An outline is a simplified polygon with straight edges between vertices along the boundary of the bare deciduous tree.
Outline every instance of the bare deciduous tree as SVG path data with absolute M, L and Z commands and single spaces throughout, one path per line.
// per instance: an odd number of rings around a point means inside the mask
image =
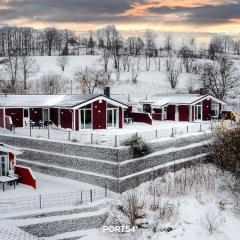
M 176 63 L 176 59 L 174 59 L 170 54 L 170 57 L 166 59 L 166 77 L 170 84 L 172 89 L 175 89 L 177 85 L 179 77 L 180 72 L 179 67 Z
M 111 83 L 111 74 L 110 72 L 106 72 L 102 70 L 98 70 L 91 68 L 86 67 L 84 70 L 76 72 L 75 75 L 77 81 L 79 82 L 83 93 L 90 93 L 90 94 L 94 93 L 96 89 L 102 89 L 107 86 Z
M 20 63 L 19 65 L 20 69 L 20 73 L 22 77 L 23 81 L 23 90 L 26 94 L 27 86 L 27 80 L 36 73 L 39 69 L 39 64 L 38 66 L 36 62 L 32 57 L 24 55 L 23 55 L 18 59 L 20 59 Z
M 52 73 L 48 73 L 50 74 L 45 75 L 41 78 L 37 84 L 37 89 L 40 90 L 40 93 L 45 94 L 58 94 L 64 91 L 63 90 L 63 89 L 66 83 L 67 82 L 63 80 L 59 74 Z
M 233 62 L 229 60 L 226 56 L 222 56 L 217 59 L 217 61 L 211 62 L 206 63 L 202 65 L 201 72 L 201 80 L 204 87 L 209 89 L 211 93 L 212 94 L 216 97 L 222 100 L 226 97 L 230 90 L 237 86 L 238 82 L 237 70 L 236 69 Z
M 68 56 L 61 56 L 57 57 L 56 61 L 57 65 L 61 68 L 61 71 L 65 71 L 65 69 L 69 62 Z

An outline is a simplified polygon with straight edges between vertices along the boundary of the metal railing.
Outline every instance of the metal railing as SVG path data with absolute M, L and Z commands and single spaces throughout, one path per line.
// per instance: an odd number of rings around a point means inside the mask
M 101 189 L 94 189 L 84 190 L 76 192 L 59 193 L 53 194 L 42 194 L 38 195 L 15 198 L 0 199 L 0 214 L 15 212 L 22 211 L 26 211 L 40 209 L 50 208 L 64 206 L 77 206 L 86 203 L 92 202 L 103 199 L 108 197 L 108 191 L 106 187 Z
M 103 134 L 84 131 L 73 131 L 56 128 L 49 127 L 44 129 L 26 127 L 24 128 L 13 128 L 12 134 L 21 136 L 39 138 L 50 139 L 58 141 L 62 141 L 73 142 L 83 144 L 87 144 L 117 147 L 122 145 L 124 141 L 128 139 L 134 135 L 137 135 L 147 142 L 152 141 L 158 140 L 164 138 L 182 136 L 180 135 L 195 133 L 199 132 L 212 131 L 218 125 L 223 127 L 225 125 L 224 121 L 213 121 L 215 122 L 197 123 L 182 126 L 172 127 L 168 127 L 160 129 L 153 130 L 147 131 L 140 131 L 125 133 L 117 133 L 117 129 L 115 134 L 109 134 L 111 133 Z

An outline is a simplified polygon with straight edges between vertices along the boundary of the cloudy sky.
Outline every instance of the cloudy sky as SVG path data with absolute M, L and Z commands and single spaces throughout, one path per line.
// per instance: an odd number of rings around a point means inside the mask
M 13 24 L 21 26 L 32 26 L 38 28 L 53 26 L 63 28 L 69 28 L 79 31 L 84 31 L 101 27 L 107 24 L 116 24 L 120 30 L 142 30 L 147 28 L 151 28 L 162 31 L 179 31 L 183 32 L 187 31 L 191 32 L 195 31 L 204 32 L 222 32 L 235 33 L 240 32 L 240 0 L 0 0 L 0 24 Z

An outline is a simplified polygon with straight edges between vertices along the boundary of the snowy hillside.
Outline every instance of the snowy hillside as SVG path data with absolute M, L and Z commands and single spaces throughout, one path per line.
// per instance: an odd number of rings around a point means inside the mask
M 132 83 L 132 69 L 123 71 L 123 66 L 120 66 L 122 71 L 118 74 L 113 69 L 113 62 L 111 61 L 109 65 L 109 70 L 111 73 L 111 79 L 113 80 L 111 84 L 111 92 L 117 94 L 129 94 L 138 100 L 145 99 L 146 95 L 150 96 L 155 94 L 164 93 L 184 93 L 188 92 L 189 87 L 197 87 L 201 86 L 198 80 L 198 76 L 194 74 L 185 72 L 184 70 L 180 73 L 176 89 L 172 89 L 169 82 L 166 77 L 165 65 L 166 63 L 166 58 L 161 58 L 160 65 L 160 72 L 157 68 L 156 64 L 156 59 L 151 58 L 150 67 L 149 71 L 146 71 L 146 61 L 143 55 L 141 58 L 132 58 L 131 61 L 139 61 L 139 68 L 137 80 L 137 83 Z M 35 93 L 39 93 L 39 91 L 37 83 L 40 84 L 41 79 L 44 75 L 48 75 L 50 73 L 54 73 L 60 75 L 64 84 L 61 93 L 71 93 L 76 94 L 81 92 L 80 85 L 76 80 L 75 75 L 77 71 L 84 70 L 86 67 L 96 69 L 103 69 L 103 64 L 102 57 L 98 55 L 93 56 L 87 55 L 82 55 L 78 56 L 68 56 L 68 63 L 64 72 L 61 69 L 57 64 L 57 59 L 60 57 L 54 56 L 43 56 L 33 57 L 35 63 L 38 67 L 38 71 L 29 78 L 28 83 L 30 86 L 29 92 Z M 5 64 L 0 64 L 0 73 L 3 79 L 7 79 L 8 75 Z M 237 68 L 240 68 L 240 60 L 236 57 L 234 60 Z M 180 65 L 179 60 L 176 60 L 175 65 Z M 196 62 L 204 62 L 208 60 L 196 60 Z
M 121 71 L 120 76 L 118 81 L 116 81 L 116 73 L 112 71 L 112 67 L 109 68 L 112 73 L 112 78 L 114 81 L 111 87 L 112 93 L 117 93 L 130 94 L 134 97 L 138 99 L 144 99 L 146 95 L 152 95 L 158 93 L 181 92 L 186 92 L 190 84 L 197 84 L 193 75 L 191 74 L 185 74 L 187 73 L 180 74 L 179 81 L 176 90 L 172 90 L 169 83 L 166 78 L 164 69 L 165 59 L 161 59 L 161 71 L 157 71 L 155 65 L 154 59 L 152 59 L 150 70 L 148 71 L 145 70 L 145 59 L 146 58 L 142 57 L 139 62 L 140 70 L 138 74 L 138 80 L 136 84 L 133 84 L 131 78 L 131 71 Z M 102 68 L 103 63 L 101 61 L 101 56 L 95 56 L 84 55 L 80 56 L 68 56 L 69 63 L 66 67 L 64 73 L 57 64 L 57 56 L 43 56 L 33 57 L 39 67 L 38 72 L 31 77 L 28 82 L 31 86 L 31 91 L 36 93 L 36 82 L 39 82 L 42 76 L 50 73 L 55 73 L 61 75 L 63 80 L 66 81 L 65 88 L 63 89 L 63 93 L 68 92 L 66 93 L 71 93 L 71 82 L 73 85 L 73 93 L 80 93 L 80 88 L 79 83 L 77 83 L 73 75 L 78 71 L 87 67 L 94 68 Z M 0 72 L 3 77 L 3 79 L 7 79 L 7 74 L 6 67 L 2 64 L 0 67 L 1 71 Z

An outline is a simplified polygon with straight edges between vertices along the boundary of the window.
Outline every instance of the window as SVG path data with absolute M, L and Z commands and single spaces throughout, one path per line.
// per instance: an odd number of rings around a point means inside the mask
M 7 162 L 8 158 L 7 156 L 1 156 L 0 171 L 0 176 L 7 176 L 8 172 L 8 160 Z
M 195 105 L 195 121 L 201 121 L 202 119 L 202 106 L 200 105 Z
M 216 117 L 219 116 L 219 104 L 213 102 L 211 106 L 211 115 Z
M 80 112 L 80 123 L 81 129 L 91 129 L 92 127 L 92 110 L 90 109 L 81 109 Z
M 45 121 L 49 121 L 49 109 L 43 109 L 44 122 Z
M 28 109 L 24 109 L 23 115 L 24 113 L 24 118 L 28 118 L 29 116 L 29 110 Z
M 107 104 L 107 127 L 112 128 L 117 127 L 118 123 L 118 107 L 111 104 Z
M 118 123 L 117 119 L 118 113 L 117 115 L 118 110 L 116 109 L 107 109 L 107 127 L 117 127 L 117 121 Z

